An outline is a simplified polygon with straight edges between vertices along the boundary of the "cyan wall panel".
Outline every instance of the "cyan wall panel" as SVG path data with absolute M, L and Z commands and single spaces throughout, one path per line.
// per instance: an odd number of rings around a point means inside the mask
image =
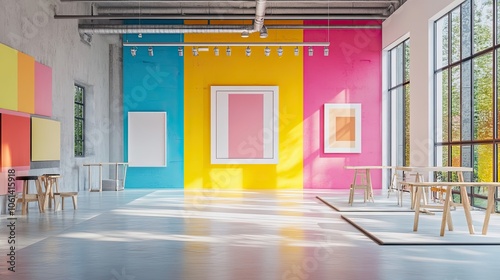
M 127 172 L 126 183 L 127 188 L 182 188 L 184 184 L 184 174 L 183 170 L 184 150 L 183 140 L 184 134 L 183 124 L 184 106 L 183 88 L 184 80 L 184 72 L 183 57 L 178 56 L 177 47 L 154 47 L 154 56 L 149 56 L 147 46 L 137 48 L 136 56 L 132 57 L 130 51 L 131 47 L 123 47 L 123 80 L 124 96 L 123 100 L 124 126 L 124 149 L 125 161 L 128 161 L 128 112 L 140 111 L 163 112 L 167 112 L 167 150 L 168 158 L 166 167 L 130 167 Z M 182 41 L 182 36 L 177 34 L 173 35 L 155 35 L 143 34 L 141 40 L 134 34 L 125 36 L 123 42 L 132 42 L 140 40 L 141 42 L 156 41 L 169 41 L 173 42 Z

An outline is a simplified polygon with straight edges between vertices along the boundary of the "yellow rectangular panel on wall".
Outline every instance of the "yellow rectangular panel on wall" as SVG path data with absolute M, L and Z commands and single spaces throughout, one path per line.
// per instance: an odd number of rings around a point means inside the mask
M 0 43 L 0 108 L 5 109 L 16 111 L 18 110 L 18 57 L 17 55 L 18 51 Z
M 31 120 L 31 161 L 51 161 L 60 160 L 60 149 L 61 151 L 60 142 L 60 122 L 58 121 L 47 119 L 32 117 Z
M 35 82 L 34 84 L 35 76 L 35 62 L 34 58 L 28 55 L 18 51 L 18 111 L 34 114 L 35 112 Z
M 271 56 L 265 56 L 264 51 L 265 46 L 251 47 L 251 56 L 247 57 L 245 53 L 246 47 L 231 47 L 231 56 L 226 56 L 226 47 L 220 46 L 220 55 L 215 57 L 212 46 L 208 52 L 199 52 L 199 56 L 193 56 L 192 52 L 186 50 L 184 54 L 184 89 L 185 93 L 184 102 L 185 109 L 184 120 L 185 128 L 184 143 L 185 149 L 184 172 L 186 189 L 277 189 L 302 189 L 303 185 L 303 53 L 300 47 L 300 56 L 294 56 L 294 46 L 283 47 L 283 56 L 277 56 L 277 47 L 271 47 Z M 210 86 L 228 86 L 279 86 L 278 119 L 279 125 L 278 164 L 223 164 L 211 165 L 210 160 Z M 252 34 L 250 38 L 241 38 L 240 34 L 184 34 L 185 42 L 220 41 L 224 42 L 259 41 L 303 42 L 303 30 L 270 30 L 268 39 L 260 39 L 258 34 Z

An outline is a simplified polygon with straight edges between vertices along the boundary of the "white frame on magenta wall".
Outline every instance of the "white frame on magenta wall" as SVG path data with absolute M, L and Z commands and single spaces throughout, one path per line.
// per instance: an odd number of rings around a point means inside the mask
M 328 103 L 324 103 L 324 141 L 323 145 L 324 149 L 324 153 L 361 153 L 361 141 L 362 137 L 361 126 L 361 103 L 342 104 L 336 103 L 337 104 Z M 329 111 L 332 109 L 354 109 L 355 125 L 355 134 L 354 147 L 341 147 L 333 148 L 329 146 L 329 138 L 331 134 L 336 132 L 330 130 L 330 124 Z

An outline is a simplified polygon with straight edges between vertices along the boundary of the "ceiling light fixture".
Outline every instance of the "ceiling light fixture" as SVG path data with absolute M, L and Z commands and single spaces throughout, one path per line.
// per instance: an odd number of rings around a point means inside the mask
M 281 57 L 283 54 L 283 50 L 281 46 L 280 46 L 277 51 L 279 57 Z
M 294 50 L 294 54 L 295 56 L 299 56 L 299 49 L 297 45 Z
M 137 47 L 132 47 L 130 50 L 131 56 L 134 57 L 136 56 L 137 51 Z
M 148 49 L 148 53 L 150 57 L 151 55 L 151 57 L 155 55 L 154 54 L 153 47 L 150 46 Z
M 215 56 L 219 56 L 219 48 L 218 47 L 214 47 L 214 54 Z
M 178 54 L 181 58 L 183 55 L 183 48 L 182 47 L 178 47 Z
M 312 46 L 309 46 L 308 50 L 308 54 L 309 56 L 313 56 L 314 51 L 313 50 Z
M 245 52 L 247 57 L 250 57 L 251 55 L 251 51 L 250 47 L 247 47 Z
M 268 37 L 268 31 L 266 26 L 264 25 L 263 25 L 260 31 L 260 38 L 264 38 L 263 39 Z
M 324 54 L 325 58 L 327 56 L 329 56 L 329 51 L 328 47 L 325 46 L 324 49 Z
M 299 46 L 307 47 L 312 46 L 320 46 L 322 47 L 331 45 L 329 42 L 247 42 L 249 43 L 241 42 L 146 42 L 148 43 L 137 42 L 133 43 L 127 42 L 122 44 L 123 46 L 138 47 L 143 46 L 150 47 L 148 46 L 159 47 L 177 47 L 181 46 L 186 47 L 206 47 L 225 46 L 234 47 L 232 46 L 240 47 L 244 47 L 251 46 L 249 47 L 258 46 L 264 47 L 267 46 L 288 46 L 292 47 Z
M 269 47 L 267 45 L 264 50 L 265 57 L 266 56 L 270 56 L 271 51 Z
M 226 54 L 227 56 L 231 56 L 231 48 L 228 46 L 226 49 Z

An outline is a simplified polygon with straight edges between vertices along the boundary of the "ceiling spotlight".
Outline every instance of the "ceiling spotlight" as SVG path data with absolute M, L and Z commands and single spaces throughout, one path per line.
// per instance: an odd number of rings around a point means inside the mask
M 327 46 L 325 46 L 324 49 L 324 56 L 328 56 L 329 54 L 329 50 Z
M 198 56 L 198 49 L 195 47 L 193 47 L 192 52 L 193 52 L 193 56 Z
M 309 56 L 313 56 L 313 51 L 314 53 L 312 46 L 309 46 L 308 50 L 308 54 Z
M 149 56 L 154 56 L 153 47 L 150 46 L 148 49 L 148 52 Z
M 271 51 L 269 47 L 267 46 L 266 46 L 264 51 L 265 55 L 266 56 L 270 56 Z
M 183 48 L 182 47 L 178 47 L 178 54 L 181 58 L 183 55 Z
M 241 37 L 244 38 L 248 38 L 249 36 L 250 35 L 248 30 L 244 30 L 241 34 Z
M 294 54 L 295 56 L 299 56 L 299 49 L 297 45 L 294 50 Z
M 214 47 L 214 54 L 215 56 L 219 56 L 219 48 L 218 47 Z
M 260 31 L 260 38 L 267 38 L 268 36 L 268 31 L 266 26 L 264 25 L 263 25 Z
M 135 57 L 137 52 L 137 48 L 136 47 L 132 47 L 130 50 L 131 56 L 134 57 Z
M 142 38 L 142 33 L 139 33 L 138 36 L 138 38 Z
M 245 52 L 247 57 L 249 57 L 251 55 L 251 51 L 250 47 L 248 47 L 246 48 L 246 52 Z
M 281 46 L 280 46 L 277 51 L 278 52 L 278 56 L 281 57 L 283 54 L 283 50 Z
M 228 46 L 226 50 L 226 54 L 227 56 L 231 56 L 231 48 Z

